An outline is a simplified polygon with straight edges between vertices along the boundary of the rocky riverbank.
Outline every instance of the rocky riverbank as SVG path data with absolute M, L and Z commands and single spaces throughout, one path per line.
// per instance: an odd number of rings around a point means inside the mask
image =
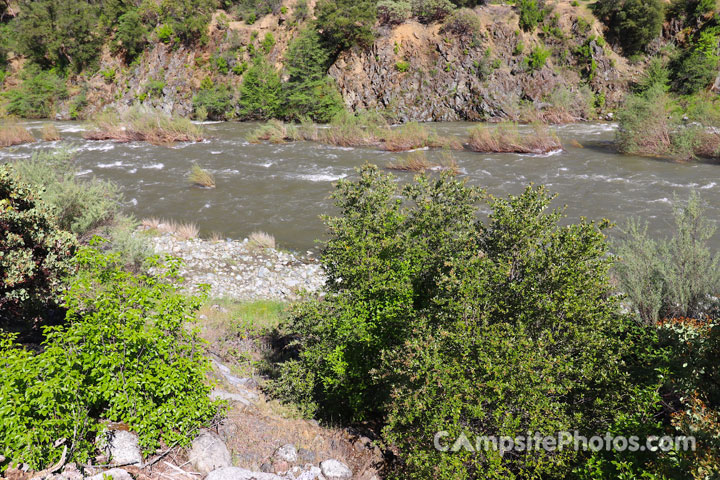
M 192 239 L 185 240 L 172 233 L 164 233 L 151 237 L 151 245 L 157 254 L 170 254 L 184 260 L 180 272 L 189 291 L 197 292 L 202 284 L 209 285 L 211 298 L 229 298 L 237 300 L 295 300 L 304 292 L 314 293 L 320 290 L 326 280 L 321 267 L 310 251 L 303 255 L 260 246 L 247 239 L 241 240 L 214 240 Z

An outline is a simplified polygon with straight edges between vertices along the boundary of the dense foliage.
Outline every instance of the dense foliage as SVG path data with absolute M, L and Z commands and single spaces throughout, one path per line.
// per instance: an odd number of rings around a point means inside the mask
M 46 329 L 43 349 L 36 353 L 14 344 L 14 336 L 0 333 L 0 363 L 3 380 L 0 385 L 0 450 L 10 460 L 20 460 L 39 470 L 59 460 L 63 449 L 55 443 L 62 438 L 69 453 L 69 461 L 88 462 L 95 450 L 94 439 L 103 429 L 100 419 L 123 422 L 139 435 L 144 452 L 153 452 L 163 442 L 167 445 L 187 445 L 198 429 L 218 413 L 218 406 L 208 399 L 209 387 L 203 382 L 210 363 L 203 353 L 196 331 L 189 327 L 200 299 L 183 296 L 173 284 L 177 279 L 178 264 L 168 258 L 162 276 L 134 275 L 124 271 L 119 254 L 103 254 L 93 248 L 86 247 L 79 252 L 76 258 L 80 273 L 72 281 L 64 297 L 68 324 Z
M 72 235 L 59 229 L 51 208 L 41 200 L 41 193 L 23 182 L 19 181 L 9 165 L 1 165 L 0 170 L 0 280 L 0 328 L 10 322 L 15 323 L 20 320 L 30 323 L 41 316 L 44 308 L 53 303 L 63 277 L 71 271 L 72 267 L 71 259 L 77 245 Z
M 608 25 L 610 39 L 619 43 L 627 54 L 633 54 L 643 51 L 653 39 L 657 38 L 660 34 L 664 18 L 664 3 L 660 0 L 605 0 L 594 4 L 594 10 L 597 16 Z
M 401 455 L 397 478 L 503 478 L 535 472 L 537 476 L 562 477 L 582 460 L 582 452 L 525 452 L 507 457 L 494 450 L 480 455 L 468 452 L 442 453 L 433 448 L 433 433 L 444 430 L 454 439 L 459 434 L 516 436 L 529 431 L 553 432 L 577 429 L 586 432 L 610 428 L 619 414 L 639 424 L 648 419 L 645 402 L 628 403 L 628 394 L 644 398 L 652 405 L 654 384 L 633 384 L 623 365 L 630 346 L 639 338 L 633 320 L 619 314 L 618 301 L 611 293 L 606 241 L 602 232 L 607 224 L 582 223 L 560 228 L 561 211 L 546 212 L 551 198 L 543 188 L 529 188 L 522 195 L 505 200 L 486 197 L 491 213 L 487 223 L 478 220 L 478 203 L 485 194 L 450 178 L 419 178 L 417 183 L 403 187 L 371 167 L 365 167 L 357 182 L 341 181 L 334 197 L 340 216 L 327 219 L 330 236 L 323 253 L 328 293 L 322 300 L 308 302 L 297 310 L 293 322 L 302 346 L 299 361 L 287 363 L 288 374 L 279 382 L 278 391 L 318 406 L 320 413 L 334 417 L 383 420 L 386 439 Z

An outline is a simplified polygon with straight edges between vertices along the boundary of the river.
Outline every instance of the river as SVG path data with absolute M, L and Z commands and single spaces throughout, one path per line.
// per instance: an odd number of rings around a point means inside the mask
M 127 200 L 126 210 L 138 218 L 157 217 L 197 223 L 204 237 L 216 232 L 225 237 L 241 238 L 258 229 L 275 235 L 280 247 L 295 250 L 305 250 L 313 247 L 325 230 L 319 215 L 332 212 L 329 196 L 336 180 L 354 176 L 355 168 L 368 161 L 383 166 L 399 155 L 367 148 L 342 148 L 306 142 L 277 145 L 248 143 L 245 138 L 257 123 L 206 123 L 204 127 L 210 139 L 201 143 L 176 145 L 171 148 L 140 143 L 89 142 L 82 139 L 82 132 L 88 127 L 82 123 L 56 122 L 64 142 L 71 142 L 78 151 L 76 159 L 81 175 L 114 181 L 121 187 Z M 620 155 L 612 147 L 615 125 L 595 123 L 562 126 L 555 128 L 565 147 L 564 151 L 546 155 L 482 154 L 467 151 L 455 153 L 463 178 L 495 195 L 518 194 L 530 182 L 544 185 L 558 194 L 557 205 L 567 205 L 568 220 L 607 218 L 621 225 L 631 216 L 647 219 L 654 234 L 659 235 L 672 224 L 672 198 L 684 199 L 695 188 L 707 203 L 709 218 L 720 219 L 720 165 L 700 162 L 679 163 L 667 160 Z M 188 171 L 195 162 L 216 176 L 217 189 L 203 189 L 190 186 L 187 180 Z M 58 143 L 39 142 L 0 150 L 0 161 L 29 156 L 33 150 L 51 148 Z M 430 125 L 440 133 L 465 137 L 470 123 L 442 123 Z M 38 139 L 43 122 L 27 122 L 27 126 Z M 398 177 L 410 179 L 413 173 L 396 173 Z M 720 248 L 720 235 L 715 235 L 713 244 Z M 427 153 L 431 159 L 437 152 Z

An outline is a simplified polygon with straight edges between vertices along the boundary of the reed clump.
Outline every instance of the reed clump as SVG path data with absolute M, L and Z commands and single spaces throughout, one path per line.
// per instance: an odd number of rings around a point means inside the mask
M 36 140 L 26 128 L 14 121 L 8 121 L 0 125 L 0 148 L 35 142 Z
M 197 165 L 194 165 L 188 175 L 188 180 L 194 185 L 200 186 L 204 188 L 215 188 L 216 184 L 214 176 L 208 171 L 204 169 Z
M 386 128 L 380 132 L 381 137 L 380 142 L 382 148 L 387 151 L 398 152 L 412 150 L 422 148 L 446 148 L 458 150 L 463 148 L 461 141 L 454 137 L 445 137 L 437 135 L 437 133 L 423 125 L 416 122 L 412 122 L 397 128 Z
M 265 232 L 257 231 L 250 234 L 249 238 L 249 242 L 252 247 L 260 249 L 267 249 L 265 248 L 276 249 L 276 242 L 274 236 Z
M 543 154 L 561 149 L 562 145 L 558 137 L 546 125 L 534 124 L 532 132 L 520 132 L 516 123 L 508 123 L 495 126 L 479 125 L 470 129 L 468 142 L 468 146 L 472 151 L 487 153 L 526 153 Z
M 424 151 L 415 151 L 402 158 L 399 158 L 389 163 L 386 167 L 391 170 L 410 172 L 416 172 L 421 173 L 429 171 L 448 171 L 456 175 L 460 173 L 459 167 L 455 159 L 450 152 L 444 151 L 439 162 L 430 161 Z
M 86 133 L 83 137 L 89 140 L 111 140 L 120 142 L 145 141 L 157 145 L 165 145 L 177 142 L 198 142 L 203 140 L 203 133 L 201 128 L 185 118 L 169 116 L 154 110 L 137 107 L 133 107 L 122 115 L 115 112 L 105 112 L 97 116 L 93 121 L 94 129 Z
M 55 125 L 47 123 L 43 125 L 42 130 L 42 139 L 49 142 L 52 141 L 57 141 L 61 139 L 59 132 L 55 126 Z

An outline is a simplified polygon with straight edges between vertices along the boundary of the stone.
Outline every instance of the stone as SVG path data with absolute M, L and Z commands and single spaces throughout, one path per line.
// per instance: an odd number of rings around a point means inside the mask
M 106 433 L 105 442 L 105 451 L 109 458 L 110 465 L 125 465 L 142 466 L 142 457 L 139 445 L 139 439 L 137 435 L 131 432 L 123 430 L 112 430 Z
M 300 448 L 298 451 L 298 458 L 302 461 L 308 463 L 314 463 L 316 459 L 316 456 L 314 452 L 308 449 L 304 448 Z
M 348 466 L 341 462 L 335 459 L 328 459 L 330 460 L 323 461 L 320 465 L 321 470 L 323 475 L 329 479 L 347 479 L 352 477 L 352 472 Z
M 196 471 L 202 474 L 206 474 L 214 470 L 232 465 L 231 457 L 230 453 L 225 444 L 217 435 L 209 431 L 203 431 L 193 440 L 189 454 L 189 460 Z
M 104 480 L 109 477 L 113 480 L 133 480 L 133 477 L 125 470 L 118 468 L 114 468 L 87 478 L 87 480 Z
M 204 480 L 286 480 L 281 477 L 272 473 L 258 472 L 254 472 L 243 468 L 235 467 L 227 467 L 218 469 L 211 472 L 206 476 Z
M 292 464 L 298 461 L 298 453 L 294 444 L 286 444 L 277 449 L 274 454 L 275 458 Z

